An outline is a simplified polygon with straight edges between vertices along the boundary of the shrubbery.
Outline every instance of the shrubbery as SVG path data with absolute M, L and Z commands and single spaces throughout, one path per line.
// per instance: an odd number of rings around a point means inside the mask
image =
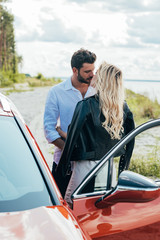
M 60 78 L 46 78 L 40 73 L 38 73 L 36 77 L 27 76 L 24 74 L 18 74 L 20 73 L 12 74 L 14 73 L 7 71 L 9 72 L 4 72 L 0 71 L 0 87 L 14 87 L 14 84 L 17 83 L 22 83 L 27 82 L 30 87 L 39 87 L 50 86 L 58 83 L 62 81 Z
M 133 91 L 127 89 L 126 92 L 126 101 L 134 115 L 134 120 L 135 118 L 136 125 L 138 125 L 150 119 L 155 119 L 159 117 L 160 117 L 160 105 L 157 100 L 153 101 L 151 100 L 147 97 L 143 95 L 134 93 Z
M 37 76 L 30 78 L 27 79 L 28 85 L 31 87 L 40 87 L 51 86 L 57 84 L 62 81 L 60 78 L 46 78 L 40 73 L 38 73 Z
M 0 87 L 8 87 L 12 86 L 16 83 L 21 83 L 25 82 L 25 74 L 14 73 L 10 71 L 4 72 L 5 71 L 0 71 Z
M 130 163 L 129 170 L 140 174 L 146 176 L 153 178 L 160 178 L 160 146 L 157 145 L 153 147 L 152 152 L 145 154 L 145 155 L 140 153 L 138 154 L 133 154 L 132 159 Z

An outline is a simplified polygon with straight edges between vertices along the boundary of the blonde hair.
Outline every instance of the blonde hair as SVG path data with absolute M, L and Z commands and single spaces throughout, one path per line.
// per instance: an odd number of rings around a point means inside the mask
M 97 92 L 99 95 L 100 107 L 103 114 L 105 118 L 105 120 L 102 124 L 102 125 L 107 131 L 110 135 L 112 139 L 120 139 L 123 132 L 124 131 L 123 126 L 123 116 L 124 94 L 124 88 L 123 84 L 122 73 L 120 69 L 119 69 L 115 66 L 114 65 L 103 62 L 100 66 L 97 72 L 97 76 L 96 83 L 95 82 Z

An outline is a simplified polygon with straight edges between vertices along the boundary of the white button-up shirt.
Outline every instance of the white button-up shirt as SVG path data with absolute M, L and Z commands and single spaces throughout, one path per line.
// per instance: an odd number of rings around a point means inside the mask
M 60 136 L 56 130 L 57 123 L 61 128 L 64 132 L 67 132 L 68 127 L 71 122 L 74 111 L 77 103 L 83 99 L 81 92 L 72 86 L 71 80 L 70 78 L 65 81 L 52 87 L 49 92 L 47 98 L 45 107 L 44 118 L 44 130 L 45 136 L 48 142 L 50 143 L 57 139 L 58 138 L 60 138 Z M 54 161 L 58 164 L 60 158 L 61 152 L 60 148 L 55 147 L 54 157 Z M 89 87 L 86 93 L 84 98 L 91 96 L 96 93 L 95 92 L 94 88 L 90 87 Z

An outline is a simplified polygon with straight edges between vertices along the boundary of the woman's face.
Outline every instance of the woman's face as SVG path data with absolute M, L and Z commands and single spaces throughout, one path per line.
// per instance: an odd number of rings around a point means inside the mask
M 92 79 L 90 85 L 90 87 L 91 85 L 94 89 L 96 84 L 97 78 L 97 74 L 95 74 Z

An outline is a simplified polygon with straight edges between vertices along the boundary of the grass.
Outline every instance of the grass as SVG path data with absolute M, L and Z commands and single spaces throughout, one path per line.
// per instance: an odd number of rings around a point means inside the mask
M 28 78 L 27 79 L 28 85 L 32 87 L 41 87 L 50 86 L 60 83 L 62 80 L 59 78 L 53 78 L 55 77 L 50 78 L 46 78 L 40 73 L 38 73 L 36 77 Z
M 56 84 L 62 81 L 60 78 L 56 78 L 52 77 L 53 78 L 48 78 L 44 77 L 41 73 L 38 73 L 37 76 L 33 77 L 28 76 L 30 75 L 20 74 L 19 73 L 13 74 L 12 72 L 8 72 L 0 71 L 0 88 L 12 87 L 14 89 L 15 84 L 20 83 L 28 83 L 28 86 L 31 87 L 40 87 L 51 86 Z
M 154 146 L 152 152 L 145 154 L 145 155 L 140 153 L 138 154 L 133 154 L 131 162 L 129 168 L 130 171 L 136 172 L 142 175 L 153 178 L 160 178 L 160 147 L 159 145 L 155 145 L 157 146 Z
M 28 77 L 27 82 L 30 87 L 41 87 L 52 86 L 60 82 L 62 81 L 58 79 L 52 79 L 54 78 L 50 79 L 45 79 L 45 80 L 34 78 L 29 78 Z
M 10 71 L 4 71 L 0 70 L 0 86 L 1 88 L 8 87 L 13 87 L 15 83 L 24 83 L 25 81 L 25 74 L 14 73 Z
M 61 82 L 62 80 L 59 78 L 47 78 L 43 77 L 43 75 L 39 73 L 36 77 L 25 77 L 24 79 L 24 74 L 21 80 L 20 77 L 22 74 L 17 77 L 17 81 L 16 82 L 9 80 L 6 78 L 4 78 L 4 74 L 2 81 L 0 81 L 0 86 L 1 90 L 5 95 L 9 95 L 10 93 L 17 92 L 33 91 L 35 87 L 43 87 L 52 86 L 57 84 Z M 0 80 L 1 80 L 2 75 L 0 75 Z
M 14 89 L 9 89 L 5 91 L 5 94 L 6 96 L 10 94 L 11 93 L 16 92 L 20 92 L 33 91 L 33 89 L 25 90 L 27 89 L 18 89 L 12 88 Z
M 136 125 L 136 126 L 141 124 L 151 119 L 156 119 L 160 117 L 160 105 L 157 100 L 153 101 L 151 100 L 147 97 L 143 95 L 134 93 L 133 91 L 126 89 L 126 100 L 130 108 L 133 113 Z
M 158 138 L 156 142 L 156 145 L 152 146 L 147 146 L 147 149 L 152 149 L 150 150 L 152 151 L 143 153 L 143 150 L 138 152 L 139 153 L 133 154 L 129 169 L 131 171 L 136 172 L 142 175 L 153 178 L 160 178 L 160 142 Z M 126 89 L 126 100 L 134 116 L 135 124 L 137 126 L 143 123 L 152 119 L 155 119 L 160 118 L 160 105 L 157 100 L 153 101 L 151 100 L 147 97 L 143 95 L 134 93 L 133 91 Z M 156 135 L 154 138 L 157 139 Z M 149 139 L 149 134 L 148 137 Z
M 147 177 L 154 179 L 160 178 L 160 146 L 157 142 L 157 144 L 153 146 L 153 145 L 148 146 L 148 147 L 152 151 L 143 153 L 142 151 L 139 151 L 139 153 L 133 153 L 129 167 L 129 171 L 135 172 Z M 114 163 L 116 164 L 117 170 L 118 168 L 120 157 L 116 157 L 115 159 L 114 157 Z

